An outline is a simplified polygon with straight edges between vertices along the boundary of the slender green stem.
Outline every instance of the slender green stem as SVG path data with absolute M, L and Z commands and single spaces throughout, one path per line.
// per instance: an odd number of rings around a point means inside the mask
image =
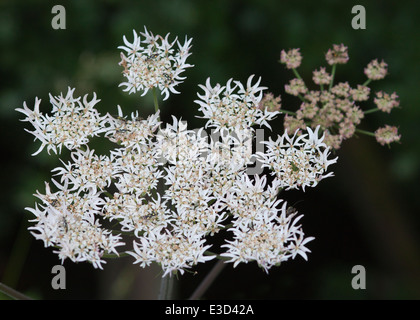
M 336 71 L 336 64 L 333 64 L 332 66 L 331 77 L 331 81 L 329 87 L 329 91 L 330 91 L 333 85 Z
M 298 72 L 294 67 L 292 70 L 295 75 L 298 79 L 302 80 L 302 78 Z
M 31 298 L 25 295 L 6 285 L 0 282 L 0 292 L 1 292 L 10 297 L 16 300 L 32 300 Z
M 373 80 L 372 79 L 368 79 L 361 85 L 366 86 L 369 84 L 371 84 L 369 83 Z
M 359 129 L 356 129 L 356 132 L 358 132 L 362 134 L 365 134 L 366 135 L 375 137 L 375 134 L 371 132 Z
M 304 102 L 308 101 L 300 94 L 298 94 L 298 98 L 303 102 Z
M 296 113 L 294 112 L 282 109 L 280 111 L 285 114 L 296 116 Z
M 381 110 L 378 108 L 374 108 L 364 111 L 364 114 L 368 114 L 373 113 Z
M 159 108 L 158 100 L 157 96 L 157 92 L 155 87 L 154 86 L 152 90 L 153 94 L 154 102 L 155 112 L 158 112 Z
M 108 259 L 116 258 L 120 258 L 124 257 L 129 256 L 129 254 L 124 252 L 123 253 L 119 253 L 119 255 L 115 254 L 103 254 L 103 256 L 101 257 L 106 258 L 110 258 Z
M 173 289 L 174 281 L 174 275 L 170 275 L 172 276 L 167 275 L 167 276 L 162 278 L 161 281 L 160 285 L 160 289 L 158 297 L 158 300 L 171 300 L 172 298 Z

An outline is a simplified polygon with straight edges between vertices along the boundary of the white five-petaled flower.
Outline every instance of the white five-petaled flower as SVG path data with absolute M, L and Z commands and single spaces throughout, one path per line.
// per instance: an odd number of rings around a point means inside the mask
M 155 36 L 145 28 L 145 31 L 139 34 L 133 29 L 134 42 L 129 42 L 124 35 L 124 45 L 117 48 L 124 50 L 125 54 L 121 53 L 122 60 L 119 64 L 124 67 L 123 75 L 127 80 L 119 85 L 124 86 L 124 90 L 130 93 L 141 92 L 144 96 L 151 88 L 158 88 L 166 101 L 171 93 L 180 93 L 174 88 L 186 78 L 181 76 L 185 69 L 194 66 L 186 62 L 187 58 L 191 55 L 190 49 L 192 39 L 185 38 L 185 42 L 182 44 L 176 39 L 170 43 L 168 33 L 164 38 L 159 35 Z M 177 49 L 174 48 L 177 43 Z

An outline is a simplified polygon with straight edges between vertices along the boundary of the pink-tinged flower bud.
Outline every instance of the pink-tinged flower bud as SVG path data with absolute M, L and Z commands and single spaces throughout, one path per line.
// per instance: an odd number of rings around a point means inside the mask
M 343 64 L 347 63 L 349 59 L 348 52 L 348 48 L 342 44 L 338 45 L 334 44 L 332 49 L 329 49 L 325 57 L 328 63 L 328 64 L 332 65 L 337 64 Z
M 374 100 L 374 102 L 381 111 L 385 112 L 390 113 L 393 108 L 399 106 L 399 101 L 397 100 L 398 96 L 395 92 L 390 95 L 381 91 L 376 93 L 376 97 Z
M 298 48 L 296 49 L 291 49 L 287 52 L 283 50 L 281 52 L 281 57 L 280 61 L 282 64 L 286 64 L 286 68 L 289 69 L 294 69 L 299 67 L 301 63 L 302 59 L 302 57 L 299 51 L 300 49 Z
M 375 132 L 375 136 L 378 143 L 382 145 L 388 144 L 388 145 L 393 142 L 399 142 L 402 136 L 398 134 L 398 130 L 397 127 L 393 126 L 386 125 L 386 126 L 382 128 L 378 128 Z
M 364 70 L 365 75 L 369 78 L 368 79 L 374 80 L 378 80 L 382 79 L 386 76 L 387 72 L 387 64 L 383 61 L 379 63 L 377 59 L 373 60 L 373 62 L 372 60 Z

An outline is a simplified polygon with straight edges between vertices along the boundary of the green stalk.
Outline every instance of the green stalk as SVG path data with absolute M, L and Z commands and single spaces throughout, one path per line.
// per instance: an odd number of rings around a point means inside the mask
M 157 92 L 155 87 L 154 86 L 152 90 L 153 94 L 154 102 L 155 112 L 158 112 L 159 108 L 158 100 L 157 96 Z M 160 117 L 159 118 L 160 120 Z
M 298 94 L 298 98 L 303 102 L 304 102 L 308 101 L 300 94 Z
M 367 79 L 363 84 L 363 86 L 367 86 L 372 80 L 373 79 Z
M 292 116 L 296 116 L 296 113 L 294 112 L 282 109 L 280 111 L 285 114 L 292 115 Z
M 303 80 L 299 73 L 298 72 L 294 67 L 292 70 L 295 75 L 298 79 Z
M 336 64 L 333 64 L 331 74 L 332 78 L 331 76 L 331 81 L 329 86 L 329 90 L 327 91 L 330 91 L 333 85 L 335 76 L 336 68 Z
M 167 275 L 167 276 L 162 278 L 161 280 L 160 289 L 158 297 L 158 300 L 169 300 L 173 299 L 172 294 L 173 294 L 174 276 L 175 275 L 170 275 L 172 276 Z
M 356 129 L 356 132 L 360 132 L 359 133 L 374 137 L 375 137 L 375 134 L 371 132 L 359 129 Z
M 364 111 L 364 115 L 365 114 L 373 113 L 379 111 L 381 110 L 378 108 L 374 108 Z

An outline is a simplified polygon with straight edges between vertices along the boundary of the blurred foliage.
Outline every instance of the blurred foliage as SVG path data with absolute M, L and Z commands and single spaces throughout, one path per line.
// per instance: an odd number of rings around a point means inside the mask
M 51 267 L 59 262 L 57 257 L 32 238 L 26 230 L 30 216 L 23 209 L 34 204 L 33 193 L 50 179 L 50 170 L 59 163 L 57 156 L 49 156 L 44 152 L 35 158 L 30 156 L 38 147 L 24 130 L 26 124 L 18 121 L 20 115 L 13 110 L 25 101 L 32 106 L 36 96 L 43 100 L 42 109 L 49 110 L 48 94 L 57 95 L 74 86 L 78 95 L 97 93 L 101 101 L 98 107 L 101 113 L 114 112 L 119 103 L 127 113 L 138 109 L 145 116 L 153 111 L 151 96 L 127 95 L 117 86 L 122 81 L 118 45 L 122 45 L 122 36 L 132 37 L 132 29 L 142 31 L 144 25 L 155 34 L 171 33 L 172 37 L 193 37 L 193 53 L 189 62 L 196 65 L 184 73 L 188 78 L 179 88 L 182 94 L 173 96 L 162 104 L 162 120 L 170 120 L 171 113 L 188 121 L 192 128 L 202 126 L 202 120 L 195 118 L 197 105 L 193 103 L 199 85 L 211 76 L 212 83 L 224 83 L 230 78 L 245 81 L 252 73 L 262 77 L 264 85 L 277 95 L 281 93 L 284 108 L 294 111 L 298 106 L 297 101 L 286 96 L 283 87 L 293 76 L 278 63 L 281 49 L 300 48 L 304 58 L 299 70 L 304 79 L 310 79 L 312 70 L 325 65 L 324 54 L 335 43 L 343 43 L 349 47 L 350 62 L 337 69 L 337 79 L 355 85 L 364 81 L 363 69 L 373 58 L 384 59 L 389 65 L 389 75 L 382 81 L 372 83 L 372 90 L 397 91 L 402 107 L 389 114 L 372 114 L 364 120 L 364 129 L 372 131 L 384 123 L 399 126 L 403 142 L 389 149 L 381 147 L 370 137 L 362 136 L 346 143 L 338 153 L 339 161 L 334 167 L 335 177 L 322 182 L 318 187 L 305 193 L 287 192 L 286 199 L 297 206 L 305 216 L 302 222 L 306 234 L 317 237 L 309 246 L 312 250 L 308 262 L 298 259 L 274 269 L 267 275 L 253 264 L 226 268 L 206 294 L 206 298 L 291 299 L 403 299 L 420 298 L 419 218 L 418 183 L 420 175 L 419 120 L 420 50 L 420 2 L 372 1 L 278 1 L 274 0 L 244 1 L 200 1 L 186 0 L 120 1 L 114 0 L 98 1 L 76 0 L 62 2 L 66 10 L 66 30 L 54 30 L 51 26 L 53 2 L 42 0 L 2 0 L 0 4 L 0 127 L 2 131 L 2 177 L 0 211 L 0 277 L 5 283 L 37 298 L 97 298 L 110 297 L 105 294 L 104 271 L 94 271 L 90 265 L 65 263 L 68 273 L 68 290 L 57 292 L 51 289 Z M 198 275 L 186 274 L 178 284 L 179 298 L 187 298 L 212 265 L 197 267 Z M 365 265 L 367 272 L 367 290 L 352 290 L 351 285 L 351 267 L 357 264 Z M 367 15 L 367 30 L 351 29 L 351 8 L 357 4 L 365 5 Z M 281 117 L 273 122 L 273 133 L 282 132 Z M 118 262 L 109 262 L 109 268 Z

